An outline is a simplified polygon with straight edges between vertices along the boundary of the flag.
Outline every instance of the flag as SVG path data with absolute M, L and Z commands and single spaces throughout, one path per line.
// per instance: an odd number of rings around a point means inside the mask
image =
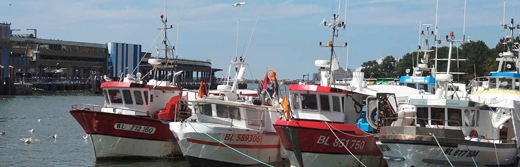
M 269 82 L 269 78 L 267 73 L 266 72 L 262 85 L 263 90 L 266 90 L 267 88 L 267 83 Z
M 285 112 L 289 112 L 290 111 L 290 107 L 289 102 L 287 96 L 287 95 L 286 93 L 283 97 L 282 101 L 282 105 L 283 109 Z
M 204 81 L 201 81 L 200 86 L 198 92 L 198 96 L 199 98 L 203 98 L 203 95 L 208 96 L 209 92 Z

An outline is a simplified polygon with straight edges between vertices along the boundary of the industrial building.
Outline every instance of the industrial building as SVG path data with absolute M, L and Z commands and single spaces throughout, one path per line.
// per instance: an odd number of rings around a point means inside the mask
M 106 75 L 110 77 L 116 77 L 125 76 L 126 74 L 139 72 L 146 74 L 152 67 L 146 62 L 151 56 L 151 54 L 142 52 L 140 44 L 133 44 L 110 42 L 105 44 L 38 38 L 36 29 L 25 29 L 33 33 L 25 34 L 15 34 L 21 29 L 11 29 L 11 24 L 7 23 L 0 23 L 0 95 L 5 94 L 14 94 L 14 83 L 29 83 L 34 85 L 43 84 L 43 90 L 59 90 L 62 86 L 53 86 L 59 80 L 59 84 L 70 83 L 83 83 L 95 80 L 100 81 L 102 75 Z M 164 67 L 157 75 L 167 78 L 172 71 L 185 71 L 176 80 L 177 83 L 187 88 L 198 88 L 198 84 L 202 81 L 211 83 L 215 83 L 214 74 L 222 69 L 212 69 L 210 60 L 204 61 L 184 59 L 163 59 Z M 88 86 L 90 88 L 97 86 Z

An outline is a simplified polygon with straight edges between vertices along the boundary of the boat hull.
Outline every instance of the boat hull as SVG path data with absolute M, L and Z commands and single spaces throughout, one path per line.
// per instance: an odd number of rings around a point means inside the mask
M 496 152 L 492 144 L 488 144 L 492 147 L 486 147 L 471 145 L 470 144 L 466 145 L 442 145 L 442 150 L 436 143 L 422 144 L 414 144 L 387 142 L 378 142 L 377 145 L 381 149 L 389 167 L 417 166 L 418 167 L 449 167 L 451 166 L 443 153 L 444 152 L 453 166 L 470 166 L 487 167 L 494 166 L 511 167 L 515 166 L 517 152 L 514 147 L 503 147 L 497 144 Z M 498 164 L 497 161 L 497 155 L 498 157 Z
M 216 124 L 189 122 L 185 123 L 177 122 L 172 122 L 169 127 L 179 140 L 179 145 L 190 166 L 233 166 L 256 165 L 261 163 L 253 159 L 253 158 L 269 164 L 282 162 L 279 137 L 274 133 L 267 134 L 252 130 Z
M 356 167 L 362 165 L 355 159 L 353 155 L 359 159 L 364 165 L 372 167 L 379 167 L 386 166 L 386 162 L 382 159 L 382 155 L 376 144 L 374 135 L 368 134 L 361 131 L 356 125 L 329 123 L 330 126 L 334 128 L 334 132 L 340 139 L 338 141 L 327 125 L 323 122 L 316 121 L 294 120 L 289 121 L 281 120 L 277 120 L 274 126 L 281 139 L 283 146 L 287 150 L 290 160 L 291 166 L 302 167 L 322 166 L 326 164 L 331 167 Z
M 183 156 L 174 137 L 169 129 L 169 125 L 158 120 L 143 117 L 117 114 L 88 110 L 70 110 L 71 114 L 81 126 L 86 133 L 90 135 L 96 158 L 130 158 L 134 157 L 153 158 L 173 158 Z

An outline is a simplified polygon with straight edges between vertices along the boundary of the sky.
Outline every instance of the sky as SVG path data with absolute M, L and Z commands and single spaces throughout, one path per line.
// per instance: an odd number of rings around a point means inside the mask
M 230 60 L 235 58 L 237 30 L 237 23 L 240 23 L 239 30 L 238 54 L 243 56 L 250 65 L 248 75 L 244 76 L 249 79 L 262 79 L 267 69 L 275 69 L 279 78 L 288 79 L 301 79 L 304 74 L 317 72 L 314 60 L 330 59 L 330 49 L 319 47 L 319 42 L 325 43 L 331 39 L 331 29 L 320 24 L 324 18 L 329 22 L 333 13 L 337 13 L 339 7 L 340 20 L 346 20 L 346 28 L 339 31 L 339 36 L 335 39 L 338 45 L 348 42 L 349 48 L 348 68 L 357 68 L 365 61 L 378 59 L 390 55 L 400 58 L 406 53 L 417 49 L 420 23 L 435 24 L 435 0 L 348 0 L 345 19 L 345 0 L 339 6 L 336 0 L 171 0 L 162 0 L 144 1 L 140 0 L 0 0 L 0 22 L 10 22 L 12 29 L 38 28 L 38 37 L 41 38 L 100 43 L 119 42 L 141 44 L 144 51 L 155 53 L 156 45 L 154 41 L 160 31 L 156 29 L 162 25 L 159 15 L 165 14 L 169 23 L 175 27 L 167 32 L 170 42 L 176 46 L 179 58 L 202 60 L 211 60 L 213 68 L 222 68 L 224 72 L 217 73 L 217 78 L 226 73 Z M 503 1 L 471 0 L 467 2 L 465 34 L 473 40 L 482 40 L 493 47 L 504 32 L 500 25 L 503 19 Z M 443 36 L 454 30 L 456 38 L 461 38 L 463 31 L 463 20 L 464 0 L 439 0 L 439 13 L 438 17 L 439 35 Z M 506 0 L 506 22 L 513 18 L 520 16 L 520 11 L 512 9 L 520 7 L 520 0 Z M 347 52 L 345 48 L 337 48 L 336 53 L 343 68 L 347 63 Z M 245 1 L 245 5 L 234 8 L 232 4 L 241 1 Z M 16 33 L 30 34 L 30 30 Z

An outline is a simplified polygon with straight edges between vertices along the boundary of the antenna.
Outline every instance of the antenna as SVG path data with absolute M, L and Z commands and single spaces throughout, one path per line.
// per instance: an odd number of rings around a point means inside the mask
M 329 66 L 329 74 L 328 72 L 329 77 L 327 79 L 327 85 L 325 86 L 329 86 L 331 85 L 331 81 L 333 72 L 332 68 L 333 60 L 335 54 L 334 51 L 334 47 L 347 47 L 348 43 L 347 45 L 346 41 L 344 46 L 334 46 L 334 41 L 337 36 L 338 38 L 338 34 L 339 32 L 338 27 L 343 29 L 347 26 L 345 26 L 345 22 L 338 20 L 339 15 L 337 14 L 333 14 L 332 19 L 332 23 L 331 23 L 327 25 L 325 21 L 324 23 L 324 27 L 325 26 L 332 28 L 332 37 L 330 41 L 329 41 L 327 45 L 322 45 L 322 42 L 319 43 L 321 47 L 329 47 L 331 48 L 330 51 L 331 52 Z
M 464 7 L 463 22 L 463 33 L 462 31 L 463 35 L 463 39 L 461 40 L 465 41 L 465 33 L 466 19 L 466 8 L 467 0 L 464 0 Z
M 422 50 L 421 35 L 422 21 L 420 21 L 418 32 L 419 33 L 418 38 L 418 50 L 416 56 L 416 60 L 418 66 L 419 63 L 419 59 L 421 48 Z M 413 56 L 413 51 L 412 54 Z
M 176 37 L 175 46 L 178 47 L 179 32 L 179 21 L 177 21 L 176 32 Z M 175 49 L 176 55 L 176 56 L 180 55 L 178 53 L 178 49 Z
M 346 26 L 346 24 L 347 16 L 346 18 L 347 14 L 347 8 L 348 0 L 345 0 L 344 14 L 344 21 Z
M 337 11 L 338 15 L 340 14 L 341 4 L 341 0 L 338 0 L 338 13 Z M 339 20 L 339 15 L 338 18 Z
M 238 49 L 239 35 L 239 31 L 240 19 L 237 19 L 237 24 L 236 39 L 236 47 L 235 58 L 238 58 Z
M 505 19 L 506 15 L 506 1 L 504 0 L 503 3 L 503 15 L 502 24 L 505 25 L 506 25 Z M 506 32 L 505 29 L 503 30 L 504 36 L 506 36 Z
M 435 38 L 436 42 L 438 39 L 438 12 L 439 4 L 439 0 L 436 0 L 436 6 L 435 23 Z M 438 57 L 438 42 L 437 42 L 435 44 L 435 58 L 434 65 L 435 63 L 434 67 L 435 69 L 439 66 L 437 65 L 438 59 L 437 61 Z M 435 74 L 434 72 L 433 74 Z

